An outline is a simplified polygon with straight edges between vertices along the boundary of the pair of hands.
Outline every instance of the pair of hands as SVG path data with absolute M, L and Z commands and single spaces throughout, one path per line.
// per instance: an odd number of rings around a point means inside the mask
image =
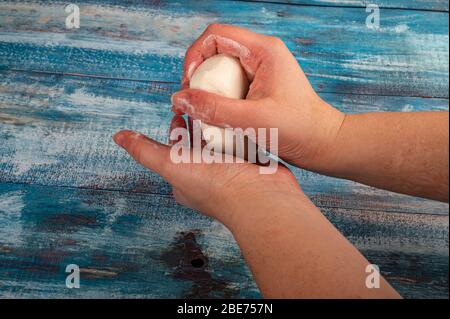
M 278 128 L 279 143 L 278 156 L 287 162 L 300 167 L 312 169 L 332 155 L 333 143 L 344 120 L 345 115 L 324 102 L 314 91 L 294 57 L 280 39 L 255 33 L 233 26 L 213 24 L 209 26 L 187 51 L 183 67 L 182 90 L 172 96 L 173 111 L 175 115 L 170 128 L 187 127 L 182 114 L 209 124 L 222 127 L 257 128 Z M 159 174 L 173 186 L 173 193 L 178 202 L 219 220 L 229 227 L 239 218 L 233 215 L 241 202 L 258 200 L 269 196 L 299 196 L 301 190 L 294 176 L 286 167 L 279 165 L 277 173 L 269 175 L 260 175 L 258 166 L 250 163 L 217 164 L 174 164 L 170 159 L 170 146 L 160 144 L 140 134 L 129 131 L 121 131 L 114 136 L 115 142 L 124 148 L 137 162 Z M 230 99 L 200 90 L 189 89 L 189 80 L 195 69 L 206 59 L 218 53 L 225 53 L 239 59 L 251 83 L 248 94 L 245 100 Z
M 295 59 L 281 40 L 227 25 L 211 25 L 187 51 L 183 71 L 182 90 L 172 96 L 174 117 L 170 128 L 187 127 L 182 114 L 206 123 L 221 127 L 278 129 L 278 148 L 275 153 L 285 161 L 298 167 L 400 193 L 429 198 L 448 202 L 448 112 L 375 113 L 350 115 L 346 116 L 326 103 L 315 93 Z M 275 174 L 261 175 L 259 166 L 248 163 L 218 164 L 175 164 L 170 157 L 171 146 L 161 144 L 135 132 L 121 131 L 113 139 L 144 166 L 158 173 L 173 186 L 173 193 L 178 202 L 219 220 L 231 230 L 243 253 L 262 292 L 265 297 L 400 298 L 397 292 L 381 277 L 381 289 L 368 289 L 365 283 L 368 262 L 329 222 L 302 192 L 294 176 L 287 168 L 280 164 Z M 230 99 L 203 91 L 188 88 L 190 78 L 197 67 L 206 59 L 218 53 L 225 53 L 239 59 L 251 83 L 245 100 Z

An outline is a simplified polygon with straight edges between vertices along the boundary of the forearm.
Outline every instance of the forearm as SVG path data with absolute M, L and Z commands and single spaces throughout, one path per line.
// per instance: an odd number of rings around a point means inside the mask
M 381 279 L 381 287 L 377 289 L 368 289 L 365 284 L 367 275 L 366 267 L 369 263 L 357 250 L 354 246 L 345 239 L 309 200 L 306 196 L 299 192 L 296 196 L 279 194 L 272 194 L 269 201 L 267 195 L 258 199 L 242 201 L 238 207 L 233 208 L 233 212 L 227 223 L 252 271 L 256 281 L 264 297 L 269 298 L 398 298 L 399 296 L 384 279 Z
M 312 169 L 321 173 L 333 176 L 352 180 L 372 186 L 400 193 L 429 198 L 448 202 L 449 180 L 449 123 L 448 112 L 386 113 L 373 113 L 354 115 L 347 115 L 332 146 L 326 150 L 321 158 Z

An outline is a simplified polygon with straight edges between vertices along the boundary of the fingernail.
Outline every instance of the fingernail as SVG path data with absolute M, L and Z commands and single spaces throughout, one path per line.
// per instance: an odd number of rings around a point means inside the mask
M 171 100 L 172 104 L 176 110 L 183 112 L 185 113 L 188 102 L 189 95 L 184 92 L 176 92 L 171 96 Z
M 113 137 L 113 141 L 114 139 L 115 143 L 122 147 L 123 147 L 123 144 L 125 140 L 125 135 L 121 132 L 116 133 Z
M 183 115 L 186 114 L 182 111 L 173 106 L 171 110 L 175 115 Z

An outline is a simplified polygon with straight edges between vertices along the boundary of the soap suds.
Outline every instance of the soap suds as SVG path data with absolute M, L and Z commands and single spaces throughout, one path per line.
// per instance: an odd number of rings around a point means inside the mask
M 229 48 L 231 48 L 231 52 L 224 52 L 239 58 L 242 66 L 252 78 L 256 72 L 253 68 L 248 62 L 251 57 L 251 51 L 245 46 L 232 39 L 213 34 L 206 37 L 202 44 L 203 48 L 206 48 L 213 45 L 217 48 L 216 43 L 220 44 Z M 216 53 L 224 53 L 219 51 Z
M 185 112 L 191 116 L 191 117 L 196 118 L 197 118 L 197 114 L 193 106 L 187 99 L 183 98 L 178 98 L 178 103 L 184 108 Z

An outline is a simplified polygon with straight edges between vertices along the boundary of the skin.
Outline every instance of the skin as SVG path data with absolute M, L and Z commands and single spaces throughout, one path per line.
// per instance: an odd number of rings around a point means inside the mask
M 139 163 L 160 175 L 173 186 L 173 194 L 178 202 L 222 222 L 233 234 L 247 262 L 264 297 L 269 298 L 396 298 L 400 297 L 390 285 L 381 277 L 380 289 L 367 289 L 365 283 L 368 275 L 365 271 L 369 263 L 350 242 L 345 239 L 302 192 L 294 176 L 286 167 L 280 166 L 275 174 L 263 175 L 259 174 L 259 166 L 249 163 L 217 164 L 174 164 L 170 158 L 170 146 L 160 144 L 141 134 L 130 131 L 121 131 L 114 136 L 115 142 L 122 147 Z M 175 116 L 173 120 L 173 126 L 185 126 L 182 116 Z
M 353 115 L 345 115 L 325 102 L 316 94 L 293 56 L 279 39 L 258 34 L 236 27 L 215 24 L 208 27 L 186 53 L 182 82 L 183 89 L 172 97 L 174 116 L 171 129 L 187 126 L 180 115 L 186 113 L 191 117 L 220 127 L 261 128 L 279 128 L 279 157 L 293 165 L 325 174 L 350 179 L 374 186 L 403 193 L 448 201 L 448 113 L 384 113 Z M 382 277 L 379 289 L 367 289 L 366 284 L 366 268 L 369 263 L 328 221 L 304 194 L 292 173 L 282 164 L 274 175 L 260 175 L 258 166 L 250 163 L 235 164 L 174 164 L 170 159 L 170 146 L 160 144 L 140 134 L 129 131 L 121 131 L 114 136 L 115 142 L 126 150 L 137 162 L 158 173 L 173 186 L 174 197 L 180 203 L 218 220 L 230 229 L 253 273 L 263 296 L 269 298 L 400 298 L 398 294 Z M 188 89 L 190 76 L 202 61 L 216 53 L 227 53 L 239 59 L 251 83 L 246 100 L 229 99 L 199 90 Z
M 390 113 L 386 112 L 352 115 L 342 113 L 321 99 L 315 92 L 295 59 L 280 39 L 253 33 L 247 30 L 227 25 L 211 25 L 187 51 L 184 66 L 183 89 L 172 97 L 173 109 L 177 114 L 186 113 L 192 117 L 213 125 L 246 128 L 279 128 L 279 144 L 278 155 L 287 162 L 296 166 L 323 174 L 352 180 L 368 185 L 396 192 L 448 202 L 449 186 L 449 113 L 443 112 Z M 216 53 L 225 53 L 239 58 L 251 81 L 250 90 L 245 100 L 234 100 L 200 90 L 188 89 L 190 72 L 205 59 Z M 230 45 L 230 40 L 247 49 L 236 49 L 236 44 Z M 208 41 L 212 34 L 219 40 Z

